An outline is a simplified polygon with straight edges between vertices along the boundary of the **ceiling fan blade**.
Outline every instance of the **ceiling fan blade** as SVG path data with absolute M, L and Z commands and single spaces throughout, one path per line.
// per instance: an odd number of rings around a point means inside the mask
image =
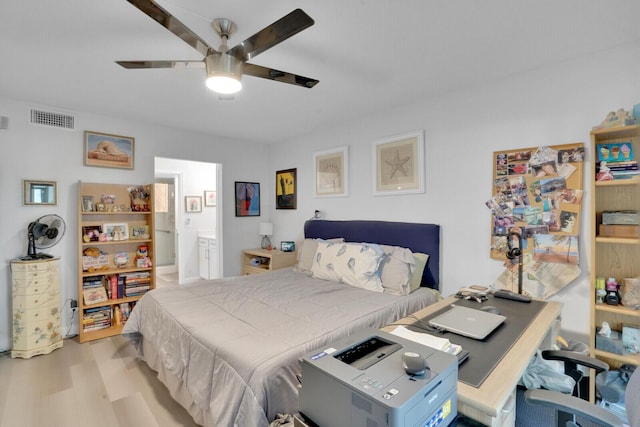
M 204 56 L 210 51 L 217 52 L 212 48 L 208 44 L 176 18 L 152 0 L 127 0 L 138 9 L 166 28 L 181 39 L 194 48 Z
M 297 9 L 256 33 L 241 43 L 230 49 L 227 53 L 245 61 L 249 60 L 268 49 L 309 27 L 314 24 L 314 20 L 300 9 Z
M 272 80 L 295 85 L 310 88 L 314 87 L 319 81 L 319 80 L 297 75 L 282 71 L 253 64 L 245 63 L 244 66 L 243 74 Z
M 125 68 L 130 69 L 148 69 L 179 68 L 196 68 L 205 69 L 205 63 L 201 60 L 191 61 L 193 60 L 181 61 L 175 61 L 157 60 L 155 61 L 116 61 L 116 63 Z

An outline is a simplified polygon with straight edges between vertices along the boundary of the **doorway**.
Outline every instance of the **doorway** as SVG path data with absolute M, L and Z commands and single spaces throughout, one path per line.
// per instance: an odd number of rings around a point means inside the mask
M 221 180 L 221 165 L 213 163 L 156 157 L 154 173 L 156 186 L 156 200 L 167 202 L 154 208 L 156 268 L 158 283 L 162 282 L 167 285 L 185 284 L 201 280 L 198 255 L 200 235 L 215 236 L 218 253 L 215 262 L 219 268 L 222 278 L 222 239 L 221 224 L 222 200 L 219 184 Z M 218 196 L 213 202 L 205 203 L 204 196 L 214 191 Z M 186 209 L 186 198 L 192 201 L 195 199 L 200 201 L 198 208 L 194 210 L 191 205 Z

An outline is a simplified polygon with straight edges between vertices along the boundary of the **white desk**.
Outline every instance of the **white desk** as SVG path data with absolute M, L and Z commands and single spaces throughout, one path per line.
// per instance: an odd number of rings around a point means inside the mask
M 458 412 L 489 426 L 506 427 L 515 425 L 516 397 L 516 387 L 530 360 L 540 346 L 548 339 L 544 345 L 547 349 L 554 342 L 555 338 L 550 336 L 549 332 L 554 330 L 559 318 L 561 310 L 561 304 L 557 302 L 547 302 L 523 333 L 479 388 L 458 381 Z M 413 314 L 419 318 L 426 317 L 456 301 L 456 297 L 450 296 Z M 416 321 L 414 317 L 407 317 L 393 324 L 410 324 Z M 396 326 L 387 326 L 383 330 L 390 331 Z M 517 302 L 513 304 L 522 304 Z

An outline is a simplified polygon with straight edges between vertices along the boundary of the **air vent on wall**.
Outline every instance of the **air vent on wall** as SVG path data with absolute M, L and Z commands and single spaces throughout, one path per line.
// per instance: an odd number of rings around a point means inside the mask
M 75 117 L 71 115 L 55 112 L 47 111 L 40 109 L 32 108 L 30 111 L 30 123 L 32 124 L 52 127 L 62 129 L 71 130 L 75 130 Z

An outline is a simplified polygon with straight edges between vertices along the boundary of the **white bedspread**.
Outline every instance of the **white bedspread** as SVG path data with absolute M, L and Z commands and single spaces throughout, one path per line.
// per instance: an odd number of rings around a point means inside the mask
M 187 409 L 197 423 L 207 426 L 265 427 L 279 413 L 294 413 L 298 411 L 297 397 L 300 372 L 297 359 L 301 356 L 365 326 L 379 328 L 435 302 L 439 297 L 438 292 L 423 287 L 408 296 L 395 296 L 368 291 L 343 284 L 311 278 L 288 268 L 265 274 L 207 281 L 196 284 L 159 289 L 149 292 L 139 301 L 122 331 L 136 342 L 142 357 L 152 369 L 156 370 L 173 397 Z

